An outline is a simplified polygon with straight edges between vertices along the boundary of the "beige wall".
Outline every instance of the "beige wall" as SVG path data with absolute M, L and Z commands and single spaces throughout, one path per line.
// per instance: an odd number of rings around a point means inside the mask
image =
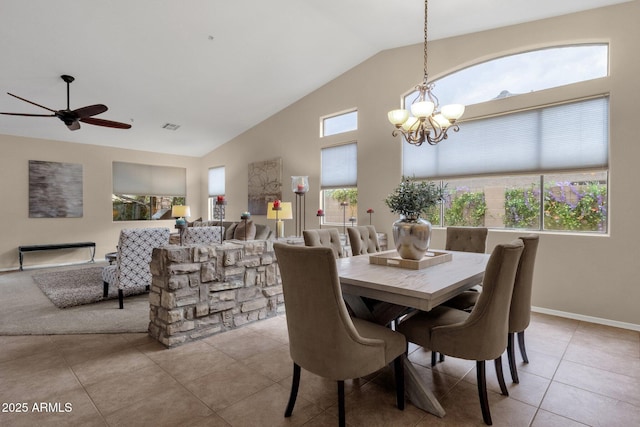
M 112 161 L 118 161 L 183 167 L 187 168 L 187 199 L 195 216 L 200 214 L 200 158 L 175 156 L 73 143 L 0 135 L 0 168 L 3 182 L 0 191 L 3 230 L 0 242 L 0 270 L 18 268 L 18 256 L 17 247 L 21 245 L 89 241 L 96 242 L 96 259 L 103 259 L 105 253 L 115 250 L 121 228 L 161 226 L 170 227 L 173 232 L 174 221 L 143 221 L 113 222 L 111 198 L 112 190 Z M 83 164 L 83 218 L 28 218 L 28 163 L 29 159 Z M 51 251 L 25 254 L 25 265 L 64 263 L 88 259 L 89 249 L 78 249 L 70 251 Z
M 377 229 L 388 233 L 395 218 L 385 207 L 382 201 L 401 179 L 400 141 L 391 137 L 391 128 L 386 119 L 386 112 L 399 105 L 401 95 L 420 81 L 422 72 L 422 45 L 415 45 L 382 52 L 209 154 L 200 159 L 0 135 L 0 166 L 4 180 L 0 192 L 4 230 L 0 242 L 0 269 L 17 268 L 17 247 L 22 244 L 91 240 L 97 243 L 97 257 L 115 249 L 120 228 L 155 225 L 159 223 L 114 223 L 111 219 L 111 162 L 115 160 L 187 167 L 187 196 L 194 217 L 206 217 L 207 169 L 214 166 L 226 166 L 227 219 L 239 218 L 241 212 L 247 209 L 247 163 L 279 157 L 283 159 L 284 201 L 294 201 L 289 185 L 290 175 L 310 175 L 310 192 L 307 197 L 307 229 L 317 223 L 320 157 L 321 147 L 352 141 L 358 142 L 359 220 L 368 223 L 367 207 L 375 208 L 373 222 Z M 480 61 L 524 50 L 560 44 L 596 41 L 611 42 L 611 78 L 588 84 L 586 91 L 610 92 L 611 129 L 610 162 L 610 234 L 605 236 L 542 233 L 534 286 L 534 305 L 546 309 L 609 320 L 640 329 L 640 287 L 637 282 L 640 271 L 635 255 L 638 201 L 628 196 L 635 194 L 640 146 L 637 142 L 637 125 L 635 119 L 640 91 L 640 61 L 637 51 L 640 29 L 635 22 L 640 13 L 640 1 L 633 1 L 622 5 L 430 43 L 430 73 L 434 77 Z M 79 163 L 84 165 L 84 217 L 76 219 L 28 219 L 28 163 L 30 159 Z M 319 117 L 354 107 L 359 110 L 359 130 L 342 136 L 319 139 Z M 505 231 L 490 231 L 489 246 L 512 239 L 521 233 Z M 80 254 L 58 255 L 53 252 L 42 256 L 42 263 L 63 262 Z M 566 98 L 583 93 L 586 88 L 574 85 L 561 94 Z M 444 230 L 435 230 L 433 247 L 443 247 Z M 531 95 L 541 103 L 552 101 L 554 94 L 543 93 Z M 482 114 L 482 107 L 470 107 L 466 117 Z M 505 101 L 506 109 L 517 107 L 518 100 L 514 98 Z M 293 233 L 293 221 L 286 221 L 286 234 Z M 263 217 L 253 217 L 259 223 L 270 223 Z M 162 225 L 173 227 L 173 221 L 161 221 Z M 456 143 L 454 137 L 444 143 Z
M 634 254 L 637 235 L 635 224 L 639 203 L 627 196 L 634 193 L 640 147 L 636 140 L 637 128 L 634 118 L 640 86 L 636 77 L 640 72 L 640 63 L 636 47 L 640 34 L 634 18 L 640 15 L 640 3 L 636 1 L 622 5 L 434 42 L 430 42 L 430 71 L 432 78 L 484 60 L 526 50 L 562 44 L 610 41 L 611 77 L 586 84 L 573 85 L 563 90 L 533 94 L 526 102 L 546 103 L 581 95 L 610 92 L 611 121 L 610 164 L 610 235 L 604 236 L 542 233 L 535 279 L 534 306 L 640 326 L 638 267 Z M 358 142 L 359 220 L 368 223 L 367 207 L 375 208 L 373 222 L 378 230 L 389 233 L 394 217 L 381 202 L 399 181 L 401 174 L 401 153 L 399 140 L 391 137 L 391 127 L 386 118 L 386 112 L 399 105 L 401 95 L 420 81 L 422 70 L 422 45 L 416 45 L 383 52 L 373 57 L 204 157 L 202 177 L 204 181 L 207 167 L 225 165 L 227 173 L 228 214 L 238 216 L 246 207 L 247 163 L 277 157 L 283 157 L 284 201 L 295 200 L 288 184 L 290 175 L 310 175 L 310 192 L 307 198 L 307 224 L 318 224 L 314 213 L 318 207 L 320 148 L 353 140 Z M 359 110 L 359 130 L 342 136 L 319 138 L 319 117 L 354 107 Z M 491 230 L 489 238 L 490 248 L 500 242 L 509 241 L 521 233 Z M 434 247 L 443 247 L 444 230 L 436 230 L 433 241 Z M 468 108 L 466 118 L 483 114 L 482 106 Z M 504 103 L 506 109 L 517 108 L 520 101 L 514 97 Z M 287 234 L 293 230 L 293 224 L 287 223 Z M 445 143 L 455 143 L 455 136 Z

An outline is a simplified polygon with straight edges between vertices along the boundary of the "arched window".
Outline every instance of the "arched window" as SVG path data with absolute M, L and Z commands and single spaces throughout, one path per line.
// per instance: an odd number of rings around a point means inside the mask
M 602 78 L 608 76 L 608 44 L 589 44 L 541 49 L 495 59 L 450 74 L 436 81 L 435 92 L 442 105 L 455 102 L 467 105 L 483 103 L 483 115 L 461 123 L 459 133 L 450 133 L 448 139 L 435 146 L 413 146 L 403 141 L 403 175 L 442 181 L 448 185 L 448 199 L 430 219 L 434 224 L 541 230 L 606 233 L 608 228 L 608 201 L 609 98 L 602 90 L 606 85 L 588 85 L 568 92 L 561 89 L 551 90 L 544 97 L 522 98 L 517 111 L 500 111 L 500 99 Z M 405 97 L 405 105 L 410 105 L 416 96 L 415 91 Z

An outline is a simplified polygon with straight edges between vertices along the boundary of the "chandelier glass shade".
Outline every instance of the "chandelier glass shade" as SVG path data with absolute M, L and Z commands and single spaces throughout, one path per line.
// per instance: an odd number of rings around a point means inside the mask
M 397 128 L 391 133 L 394 137 L 402 134 L 408 143 L 419 146 L 426 142 L 430 145 L 434 145 L 447 138 L 447 133 L 450 128 L 457 132 L 459 128 L 456 123 L 464 113 L 465 107 L 461 104 L 449 104 L 440 108 L 438 99 L 433 92 L 434 83 L 428 83 L 427 61 L 428 57 L 427 44 L 428 0 L 425 0 L 424 33 L 424 73 L 423 82 L 415 88 L 419 93 L 411 105 L 410 110 L 404 109 L 397 109 L 388 112 L 388 119 Z

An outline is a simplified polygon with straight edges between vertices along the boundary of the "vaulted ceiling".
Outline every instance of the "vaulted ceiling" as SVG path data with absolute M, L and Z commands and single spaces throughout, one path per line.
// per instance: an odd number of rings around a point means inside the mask
M 67 0 L 1 0 L 0 8 L 0 112 L 48 114 L 46 110 L 9 96 L 9 92 L 55 110 L 66 109 L 66 87 L 59 75 L 68 74 L 77 78 L 71 85 L 70 109 L 99 103 L 107 105 L 110 109 L 96 117 L 133 124 L 129 131 L 82 124 L 81 130 L 71 131 L 56 118 L 0 116 L 0 134 L 23 136 L 201 157 L 368 58 L 383 50 L 421 42 L 423 38 L 423 0 L 208 0 L 109 0 L 99 1 Z M 628 1 L 624 0 L 432 0 L 429 5 L 429 39 L 437 39 L 520 23 Z M 163 128 L 166 123 L 180 125 L 176 131 Z

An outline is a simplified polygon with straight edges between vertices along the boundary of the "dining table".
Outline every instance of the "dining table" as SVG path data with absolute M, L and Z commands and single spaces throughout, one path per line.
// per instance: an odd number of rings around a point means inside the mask
M 394 320 L 412 310 L 429 311 L 453 297 L 481 283 L 490 254 L 439 250 L 427 252 L 426 257 L 445 257 L 446 261 L 420 268 L 415 268 L 416 263 L 407 266 L 398 259 L 396 251 L 391 251 L 341 258 L 336 260 L 343 296 L 354 316 L 386 325 L 393 325 Z M 404 358 L 405 380 L 407 395 L 414 405 L 440 417 L 445 416 L 445 411 L 429 387 L 423 383 L 417 370 L 409 360 Z M 374 262 L 386 256 L 390 261 L 385 265 Z

